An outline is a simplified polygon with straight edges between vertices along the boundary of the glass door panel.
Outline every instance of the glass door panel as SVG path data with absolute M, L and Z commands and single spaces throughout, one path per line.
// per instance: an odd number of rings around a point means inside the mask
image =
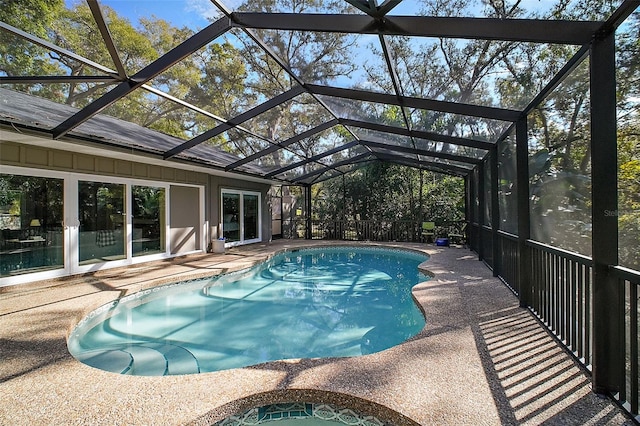
M 260 197 L 260 193 L 245 191 L 223 190 L 222 195 L 222 225 L 223 235 L 227 243 L 234 245 L 242 244 L 246 242 L 255 242 L 260 240 L 261 236 Z
M 257 195 L 251 195 L 243 194 L 243 219 L 244 231 L 243 240 L 254 240 L 259 238 L 259 225 L 258 208 L 259 204 Z
M 271 238 L 282 238 L 282 221 L 283 217 L 282 212 L 282 186 L 273 186 L 270 190 L 270 195 L 269 202 L 271 209 Z
M 138 256 L 158 253 L 162 253 L 166 251 L 166 239 L 165 224 L 166 220 L 165 209 L 165 189 L 145 186 L 132 186 L 132 226 L 133 230 L 132 239 L 132 256 Z
M 222 193 L 222 201 L 223 236 L 227 242 L 233 242 L 240 241 L 240 220 L 241 215 L 240 206 L 240 194 L 230 193 Z
M 125 197 L 125 185 L 97 182 L 79 181 L 78 186 L 78 218 L 80 222 L 78 245 L 79 261 L 80 265 L 122 259 L 126 258 L 126 220 Z
M 64 183 L 63 179 L 5 174 L 0 174 L 0 277 L 56 269 L 64 268 L 63 217 L 63 193 Z

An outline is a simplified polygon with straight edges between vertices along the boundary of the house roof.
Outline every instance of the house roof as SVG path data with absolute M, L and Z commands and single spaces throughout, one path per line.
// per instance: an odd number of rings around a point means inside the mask
M 180 139 L 130 122 L 106 115 L 96 115 L 74 129 L 73 135 L 79 139 L 93 142 L 110 147 L 117 147 L 135 151 L 139 153 L 161 157 L 163 153 L 176 147 L 185 142 Z M 39 97 L 11 90 L 0 88 L 0 121 L 39 130 L 53 128 L 67 117 L 77 114 L 79 109 Z M 203 166 L 215 167 L 223 169 L 226 165 L 239 160 L 238 156 L 223 151 L 212 145 L 202 144 L 188 153 L 182 153 L 176 158 Z M 248 170 L 253 174 L 260 175 L 267 172 L 258 168 Z

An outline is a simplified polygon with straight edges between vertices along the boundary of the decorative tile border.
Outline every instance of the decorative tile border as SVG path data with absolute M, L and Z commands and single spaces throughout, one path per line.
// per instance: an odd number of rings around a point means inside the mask
M 253 426 L 265 423 L 270 422 L 294 418 L 314 418 L 340 424 L 355 426 L 387 426 L 385 423 L 373 416 L 363 416 L 359 414 L 351 409 L 334 407 L 333 405 L 318 403 L 281 403 L 268 405 L 251 409 L 241 414 L 231 416 L 226 419 L 216 423 L 212 426 Z
M 399 247 L 395 247 L 382 245 L 365 245 L 361 246 L 355 245 L 337 245 L 333 246 L 302 247 L 298 248 L 287 248 L 273 256 L 275 257 L 279 255 L 306 254 L 317 252 L 339 252 L 347 250 L 353 251 L 356 253 L 369 253 L 377 251 L 382 252 L 390 252 L 414 257 L 419 260 L 428 260 L 430 256 L 426 253 L 415 249 Z

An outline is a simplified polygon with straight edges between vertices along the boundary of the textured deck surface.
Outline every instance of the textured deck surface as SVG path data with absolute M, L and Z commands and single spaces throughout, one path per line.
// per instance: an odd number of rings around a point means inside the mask
M 311 244 L 304 241 L 278 241 L 271 244 L 255 245 L 233 249 L 222 255 L 199 255 L 105 271 L 90 275 L 0 289 L 0 425 L 82 424 L 147 425 L 209 424 L 256 406 L 289 401 L 324 402 L 345 407 L 399 425 L 542 425 L 605 425 L 633 424 L 611 400 L 592 394 L 589 378 L 526 309 L 519 308 L 517 299 L 468 249 L 412 244 L 397 245 L 426 251 L 432 256 L 426 265 L 435 277 L 414 287 L 414 295 L 425 312 L 427 324 L 422 332 L 406 343 L 379 353 L 353 358 L 300 360 L 273 362 L 247 368 L 187 376 L 143 377 L 123 376 L 94 369 L 76 361 L 67 351 L 66 339 L 73 326 L 90 311 L 106 303 L 152 285 L 175 281 L 190 276 L 202 276 L 241 269 L 282 249 Z

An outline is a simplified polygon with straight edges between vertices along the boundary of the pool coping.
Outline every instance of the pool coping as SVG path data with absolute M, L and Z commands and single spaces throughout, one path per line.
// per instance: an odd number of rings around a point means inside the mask
M 519 307 L 517 299 L 468 249 L 418 244 L 392 244 L 336 242 L 283 241 L 233 249 L 222 255 L 199 255 L 118 270 L 103 271 L 90 275 L 8 289 L 0 293 L 0 379 L 0 390 L 6 397 L 0 400 L 0 423 L 21 424 L 210 424 L 253 407 L 280 402 L 315 402 L 343 406 L 397 425 L 436 424 L 451 425 L 506 424 L 518 419 L 519 405 L 513 403 L 496 369 L 496 356 L 491 353 L 491 341 L 481 332 L 482 324 L 503 321 L 505 314 L 518 316 L 517 325 L 536 321 L 527 311 Z M 434 278 L 414 286 L 413 294 L 427 318 L 427 325 L 418 335 L 402 344 L 378 353 L 352 358 L 292 360 L 272 362 L 239 369 L 185 376 L 143 377 L 123 376 L 91 368 L 75 360 L 66 349 L 66 339 L 76 323 L 87 313 L 113 299 L 152 286 L 149 281 L 141 282 L 140 277 L 152 277 L 154 286 L 184 277 L 192 278 L 245 269 L 286 249 L 320 245 L 376 245 L 421 251 L 431 255 L 424 267 Z M 612 424 L 624 424 L 628 419 L 607 399 L 598 398 L 588 391 L 588 382 L 577 391 L 561 400 L 561 409 L 586 399 L 590 405 L 611 414 Z M 572 363 L 570 357 L 546 335 L 545 344 Z M 594 415 L 586 410 L 578 410 L 571 418 Z M 574 362 L 574 375 L 585 376 Z M 553 411 L 546 410 L 534 415 L 534 420 Z M 562 377 L 544 377 L 551 384 Z

